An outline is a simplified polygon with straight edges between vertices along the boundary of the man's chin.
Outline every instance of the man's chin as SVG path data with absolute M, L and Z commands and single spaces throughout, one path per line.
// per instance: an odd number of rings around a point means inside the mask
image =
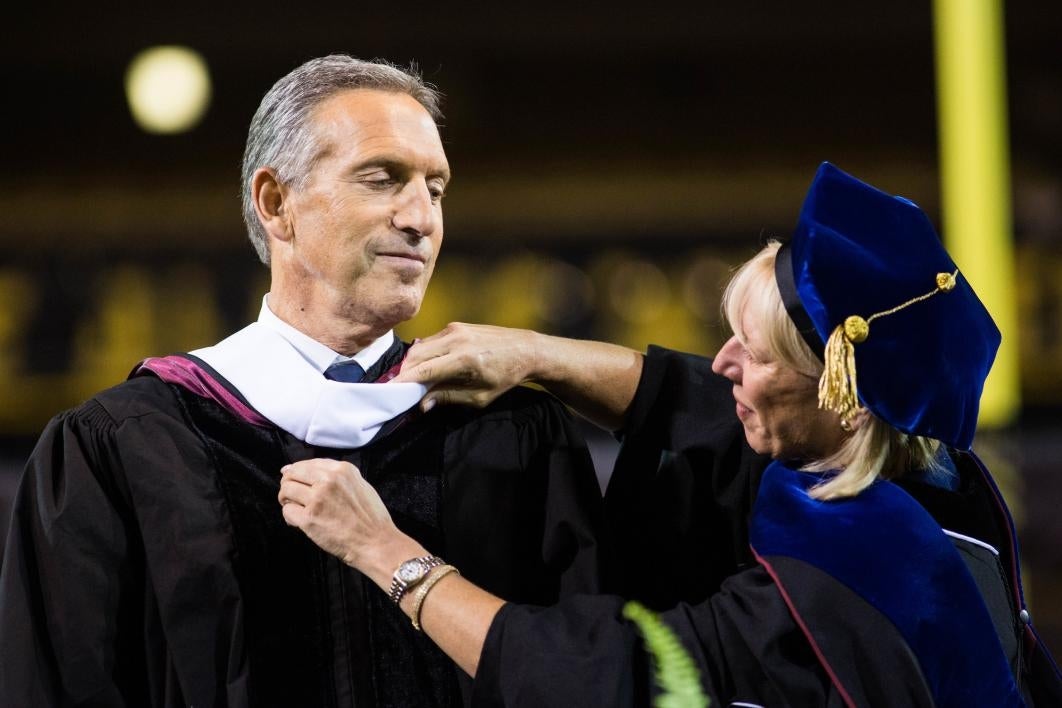
M 419 312 L 424 296 L 425 283 L 419 280 L 407 283 L 396 277 L 379 278 L 363 279 L 348 295 L 352 311 L 362 313 L 354 318 L 364 320 L 375 320 L 378 326 L 393 327 L 412 318 Z
M 417 315 L 420 309 L 422 301 L 422 297 L 406 297 L 393 300 L 377 308 L 377 316 L 382 320 L 389 322 L 392 327 L 407 321 L 411 319 Z

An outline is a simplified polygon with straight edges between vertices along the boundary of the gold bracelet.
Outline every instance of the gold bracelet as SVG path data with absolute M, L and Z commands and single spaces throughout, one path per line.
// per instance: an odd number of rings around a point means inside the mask
M 428 593 L 437 582 L 450 573 L 456 573 L 460 574 L 457 568 L 451 565 L 442 565 L 432 570 L 428 576 L 417 587 L 413 596 L 413 604 L 410 612 L 410 616 L 414 629 L 421 632 L 420 617 L 422 605 Z

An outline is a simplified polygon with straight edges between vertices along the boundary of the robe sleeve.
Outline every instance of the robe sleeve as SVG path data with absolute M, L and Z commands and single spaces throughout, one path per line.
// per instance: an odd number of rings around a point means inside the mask
M 509 392 L 501 407 L 461 428 L 448 438 L 444 466 L 447 470 L 446 502 L 443 510 L 447 541 L 447 559 L 472 581 L 507 600 L 545 605 L 572 593 L 601 591 L 602 553 L 601 539 L 602 501 L 589 451 L 570 413 L 554 399 L 536 391 L 522 389 Z
M 658 611 L 682 602 L 699 602 L 718 590 L 725 578 L 755 563 L 749 553 L 747 523 L 760 478 L 768 460 L 748 448 L 740 421 L 736 417 L 730 382 L 711 371 L 711 359 L 652 346 L 646 354 L 640 382 L 620 436 L 622 444 L 605 497 L 607 529 L 625 562 L 610 577 L 609 591 L 641 601 Z
M 491 625 L 481 657 L 474 687 L 473 706 L 534 706 L 571 705 L 646 706 L 660 692 L 653 679 L 653 668 L 636 627 L 622 617 L 623 599 L 615 596 L 575 596 L 549 608 L 510 604 L 503 607 Z M 839 704 L 837 697 L 767 573 L 759 566 L 729 579 L 720 593 L 697 605 L 680 605 L 660 617 L 678 636 L 700 670 L 702 686 L 714 705 L 728 705 L 732 700 L 754 704 L 819 706 Z
M 131 698 L 118 688 L 124 677 L 136 684 L 136 668 L 123 664 L 131 657 L 118 657 L 116 641 L 122 624 L 130 619 L 125 604 L 126 596 L 139 594 L 129 579 L 130 546 L 135 542 L 135 521 L 128 512 L 128 500 L 113 474 L 119 463 L 113 440 L 114 424 L 102 407 L 92 401 L 57 417 L 46 428 L 25 469 L 16 495 L 0 581 L 0 624 L 3 648 L 0 652 L 0 705 L 125 705 Z
M 603 511 L 602 497 L 592 459 L 583 437 L 570 413 L 551 398 L 545 426 L 538 427 L 528 441 L 534 447 L 529 456 L 529 463 L 546 482 L 541 555 L 545 567 L 557 576 L 559 596 L 602 591 L 602 574 L 606 551 L 602 537 Z

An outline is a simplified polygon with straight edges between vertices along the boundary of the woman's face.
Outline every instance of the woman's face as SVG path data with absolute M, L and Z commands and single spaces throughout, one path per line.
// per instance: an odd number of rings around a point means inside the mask
M 838 450 L 844 439 L 839 417 L 834 413 L 819 409 L 817 403 L 817 379 L 794 369 L 770 356 L 760 327 L 747 314 L 742 321 L 745 342 L 733 336 L 720 349 L 713 363 L 712 370 L 732 381 L 737 414 L 744 427 L 747 440 L 752 449 L 775 459 L 808 461 L 825 458 Z

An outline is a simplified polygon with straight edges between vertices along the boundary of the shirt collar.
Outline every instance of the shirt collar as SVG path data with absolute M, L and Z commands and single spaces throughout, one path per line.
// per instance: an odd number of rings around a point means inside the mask
M 391 346 L 394 340 L 394 330 L 389 331 L 353 356 L 345 356 L 338 353 L 292 326 L 275 315 L 268 306 L 268 292 L 264 297 L 258 319 L 259 323 L 268 327 L 280 335 L 312 366 L 322 375 L 332 364 L 352 360 L 357 362 L 365 371 L 369 370 Z

